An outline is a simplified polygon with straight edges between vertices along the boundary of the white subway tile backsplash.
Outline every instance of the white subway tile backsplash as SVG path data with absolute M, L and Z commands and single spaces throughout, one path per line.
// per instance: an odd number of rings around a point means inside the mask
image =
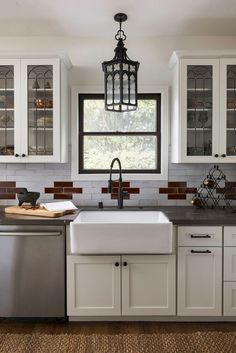
M 187 187 L 192 188 L 198 188 L 209 171 L 215 164 L 195 164 L 191 163 L 179 164 L 169 163 L 169 175 L 168 180 L 164 180 L 160 181 L 154 180 L 147 181 L 141 180 L 130 181 L 130 188 L 139 188 L 139 194 L 130 194 L 130 200 L 124 200 L 124 205 L 136 206 L 167 205 L 190 205 L 193 194 L 186 194 L 186 200 L 168 200 L 168 194 L 159 194 L 159 187 L 168 187 L 168 181 L 181 182 L 187 182 Z M 54 187 L 54 181 L 71 181 L 71 163 L 66 163 L 62 164 L 52 163 L 47 164 L 43 163 L 36 164 L 16 163 L 10 164 L 2 163 L 0 166 L 0 181 L 16 181 L 16 187 L 25 187 L 30 191 L 38 191 L 41 193 L 40 202 L 54 200 L 54 195 L 45 193 L 45 187 Z M 107 180 L 99 181 L 90 180 L 85 181 L 73 180 L 73 188 L 77 187 L 82 188 L 83 193 L 73 193 L 73 203 L 83 206 L 87 205 L 96 206 L 99 201 L 103 201 L 104 206 L 117 206 L 117 200 L 111 200 L 111 195 L 107 193 L 102 194 L 101 189 L 107 187 L 108 175 Z M 232 181 L 236 181 L 236 164 L 220 164 L 219 166 L 226 175 L 227 180 Z M 16 204 L 17 200 L 7 200 L 1 199 L 0 204 L 10 205 Z M 124 174 L 123 181 L 129 181 Z M 64 191 L 62 192 L 70 194 L 70 191 Z

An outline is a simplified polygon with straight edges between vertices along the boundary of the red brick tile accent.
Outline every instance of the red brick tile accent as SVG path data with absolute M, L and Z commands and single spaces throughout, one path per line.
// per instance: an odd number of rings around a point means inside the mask
M 48 194 L 48 193 L 53 194 L 54 199 L 73 199 L 73 194 L 76 193 L 74 194 L 82 193 L 83 191 L 83 189 L 79 187 L 73 187 L 73 182 L 69 181 L 55 181 L 54 183 L 54 187 L 45 187 L 45 193 Z
M 184 187 L 180 187 L 182 188 L 178 188 L 178 193 L 183 194 L 181 193 L 186 194 L 195 194 L 197 192 L 197 188 L 192 188 Z
M 123 191 L 125 191 L 129 193 L 130 194 L 138 194 L 140 193 L 140 189 L 138 188 L 123 187 Z M 112 187 L 112 192 L 114 193 L 118 193 L 119 188 L 117 187 Z M 102 188 L 102 193 L 108 193 L 108 188 Z
M 61 187 L 62 188 L 56 187 L 52 188 L 54 187 L 45 187 L 45 193 L 54 193 L 52 194 L 57 193 L 61 193 L 63 192 L 63 188 Z
M 0 181 L 0 187 L 15 187 L 16 186 L 16 182 L 14 181 Z
M 72 199 L 72 194 L 54 194 L 54 199 Z
M 225 184 L 226 189 L 228 187 L 236 187 L 236 181 L 232 182 L 226 181 Z
M 23 191 L 23 188 L 12 187 L 8 187 L 7 189 L 7 193 L 19 193 Z
M 186 199 L 186 195 L 184 194 L 168 194 L 168 199 L 172 200 L 177 199 L 175 200 L 180 199 Z
M 130 187 L 130 182 L 126 181 L 124 181 L 122 182 L 123 190 L 124 191 L 128 193 L 127 195 L 124 195 L 124 199 L 130 199 L 130 194 L 139 194 L 140 192 L 140 188 L 134 188 Z M 119 182 L 115 181 L 112 184 L 112 188 L 111 199 L 116 199 L 118 198 Z M 101 189 L 101 193 L 105 194 L 109 193 L 108 191 L 108 187 L 104 187 L 102 188 Z
M 61 181 L 55 181 L 54 183 L 54 187 L 73 187 L 73 182 Z
M 118 194 L 116 193 L 112 193 L 111 195 L 111 199 L 118 199 Z M 125 196 L 124 194 L 123 199 L 129 200 L 127 199 L 130 199 L 130 195 L 128 194 L 126 195 Z
M 193 187 L 187 187 L 187 182 L 178 182 L 172 181 L 174 182 L 168 182 L 168 187 L 160 187 L 159 189 L 159 193 L 161 194 L 165 194 L 169 195 L 167 196 L 169 200 L 176 200 L 180 199 L 185 200 L 186 198 L 186 194 L 194 194 L 197 192 L 197 188 Z
M 187 186 L 187 182 L 168 182 L 168 187 L 186 187 Z
M 123 181 L 122 184 L 123 187 L 129 187 L 130 186 L 130 182 L 126 181 Z M 119 187 L 119 181 L 113 181 L 112 184 L 113 187 Z
M 64 187 L 63 190 L 64 193 L 82 193 L 83 191 L 83 189 L 78 187 Z
M 159 188 L 159 193 L 162 194 L 169 194 L 178 193 L 178 188 L 176 187 L 177 188 L 171 187 L 168 187 L 164 188 Z
M 10 199 L 16 199 L 16 195 L 15 194 L 11 194 L 5 193 L 4 194 L 0 194 L 0 199 L 7 199 L 5 200 Z

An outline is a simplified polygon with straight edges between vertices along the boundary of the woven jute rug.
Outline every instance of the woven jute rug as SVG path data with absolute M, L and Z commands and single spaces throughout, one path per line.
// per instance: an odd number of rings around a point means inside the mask
M 217 332 L 212 332 L 176 333 L 140 334 L 119 334 L 115 335 L 97 334 L 86 335 L 82 334 L 44 334 L 40 333 L 30 334 L 14 334 L 8 333 L 4 334 L 0 334 L 0 352 L 9 353 L 59 353 L 63 352 L 70 353 L 145 353 L 222 353 L 236 353 L 236 332 Z

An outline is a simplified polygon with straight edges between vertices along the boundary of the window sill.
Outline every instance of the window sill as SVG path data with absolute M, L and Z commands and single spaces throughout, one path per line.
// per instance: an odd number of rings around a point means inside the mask
M 160 174 L 134 174 L 122 173 L 123 180 L 130 180 L 128 181 L 135 180 L 133 181 L 145 180 L 149 181 L 166 180 L 168 179 L 168 175 L 164 173 Z M 72 178 L 73 180 L 86 181 L 99 181 L 108 180 L 109 176 L 109 173 L 103 174 L 77 174 L 72 172 Z M 113 173 L 113 179 L 118 179 L 119 175 L 115 173 Z

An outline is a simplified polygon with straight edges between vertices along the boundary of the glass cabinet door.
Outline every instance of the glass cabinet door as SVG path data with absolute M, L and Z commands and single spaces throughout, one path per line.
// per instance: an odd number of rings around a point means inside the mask
M 215 147 L 219 140 L 216 138 L 218 127 L 218 121 L 219 115 L 216 106 L 217 98 L 218 94 L 216 93 L 219 87 L 217 87 L 219 78 L 217 69 L 219 66 L 218 60 L 196 59 L 187 59 L 182 61 L 182 73 L 183 77 L 182 86 L 183 97 L 181 107 L 183 123 L 183 140 L 184 140 L 182 153 L 183 157 L 186 161 L 200 161 L 202 160 L 211 162 L 213 155 L 218 148 Z
M 28 155 L 49 155 L 53 155 L 53 122 L 54 124 L 53 109 L 54 98 L 53 89 L 53 65 L 27 65 L 27 75 L 28 83 L 27 81 L 28 93 Z
M 37 162 L 52 162 L 60 160 L 60 84 L 59 59 L 21 59 L 21 78 L 23 90 L 23 103 L 22 114 L 25 116 L 24 129 L 25 138 L 22 142 L 22 155 L 26 161 Z
M 227 75 L 226 82 L 226 150 L 227 156 L 236 156 L 236 62 L 235 65 L 227 65 L 226 68 L 226 77 Z
M 212 145 L 213 131 L 212 116 L 213 94 L 213 69 L 212 65 L 188 65 L 187 68 L 187 156 L 212 156 Z
M 14 72 L 15 68 L 14 65 L 3 65 L 2 66 L 0 62 L 0 156 L 14 156 L 15 152 L 14 128 L 15 116 L 15 104 L 14 97 L 15 99 Z

